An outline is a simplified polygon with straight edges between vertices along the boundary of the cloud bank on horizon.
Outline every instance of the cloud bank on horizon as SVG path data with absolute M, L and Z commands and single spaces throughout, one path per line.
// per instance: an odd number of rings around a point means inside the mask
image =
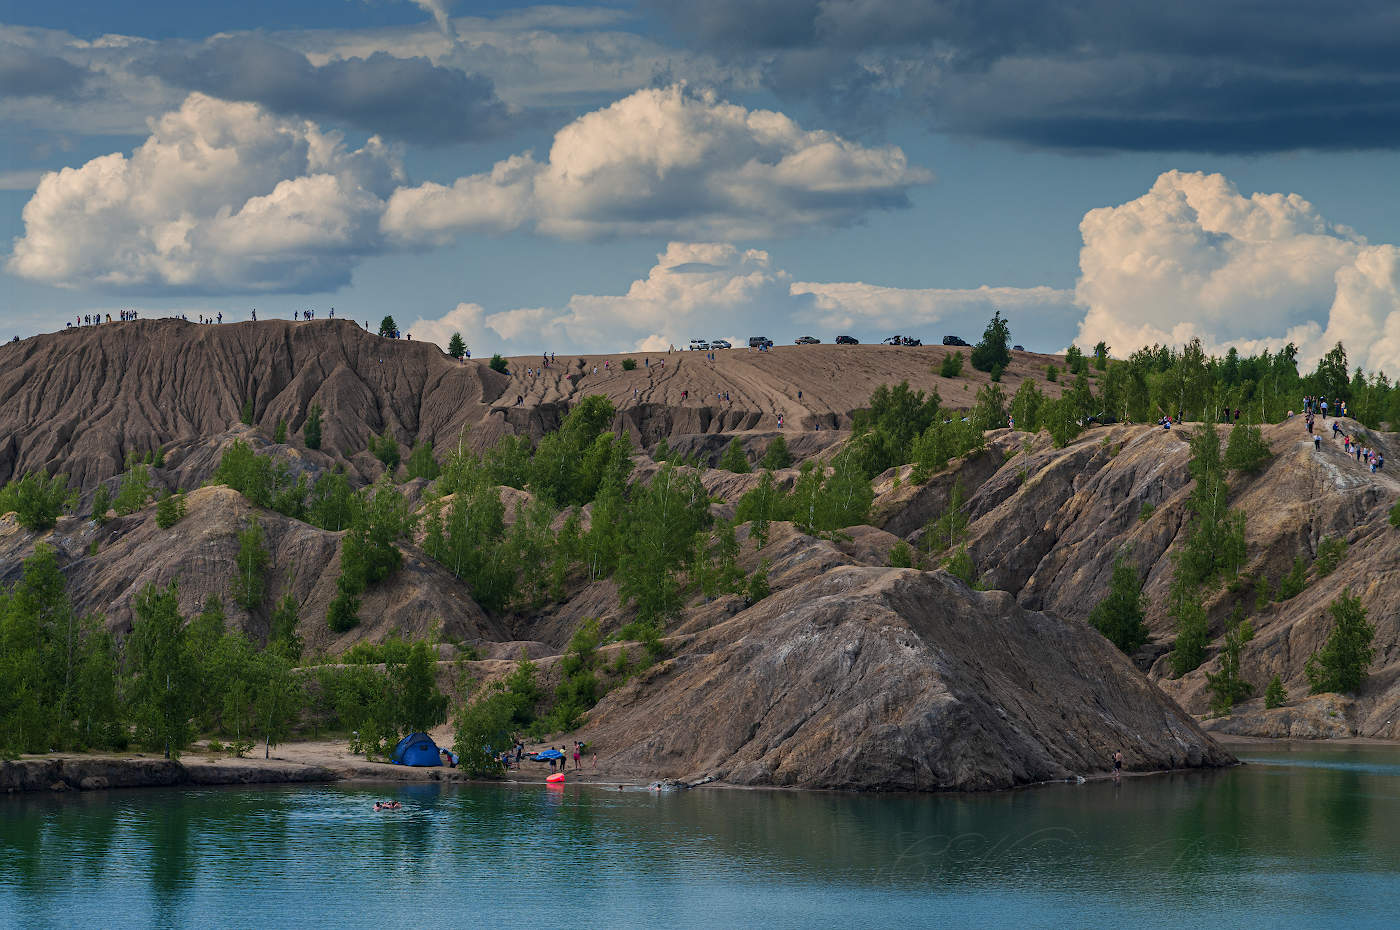
M 1370 244 L 1347 227 L 1331 224 L 1298 194 L 1241 194 L 1224 176 L 1172 171 L 1161 175 L 1148 193 L 1124 205 L 1094 209 L 1083 218 L 1079 281 L 1073 292 L 1051 288 L 906 289 L 851 282 L 799 282 L 772 266 L 768 253 L 724 243 L 671 243 L 651 270 L 619 296 L 575 295 L 564 307 L 519 309 L 493 313 L 465 301 L 440 319 L 419 319 L 409 328 L 445 345 L 454 330 L 481 344 L 524 355 L 564 344 L 585 351 L 656 350 L 698 339 L 771 328 L 786 332 L 808 331 L 829 338 L 846 331 L 913 332 L 928 340 L 951 332 L 972 340 L 995 309 L 1012 320 L 1014 338 L 1051 350 L 1065 347 L 1060 334 L 1074 331 L 1081 346 L 1105 341 L 1121 355 L 1155 343 L 1178 345 L 1199 338 L 1208 352 L 1223 354 L 1233 345 L 1246 353 L 1296 344 L 1302 363 L 1311 365 L 1338 341 L 1347 345 L 1351 361 L 1370 370 L 1400 371 L 1400 247 Z

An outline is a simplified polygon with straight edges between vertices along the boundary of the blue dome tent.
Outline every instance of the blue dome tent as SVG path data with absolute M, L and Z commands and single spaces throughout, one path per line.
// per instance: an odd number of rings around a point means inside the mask
M 414 732 L 399 741 L 394 750 L 391 757 L 393 764 L 425 767 L 442 766 L 438 747 L 430 736 L 422 732 Z

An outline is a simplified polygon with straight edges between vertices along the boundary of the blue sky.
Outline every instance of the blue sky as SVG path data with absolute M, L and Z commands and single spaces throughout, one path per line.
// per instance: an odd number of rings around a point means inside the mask
M 995 0 L 973 6 L 933 0 L 727 0 L 554 5 L 438 0 L 254 0 L 242 4 L 18 2 L 0 2 L 0 335 L 31 335 L 95 310 L 282 315 L 306 306 L 372 321 L 389 312 L 418 339 L 463 332 L 476 353 L 655 348 L 697 337 L 883 335 L 975 336 L 994 307 L 1011 318 L 1016 340 L 1043 351 L 1101 338 L 1124 353 L 1142 342 L 1201 339 L 1213 350 L 1297 342 L 1306 361 L 1341 338 L 1359 363 L 1400 372 L 1400 182 L 1400 14 L 1389 4 L 1185 0 L 1172 6 L 1090 0 L 1054 5 Z

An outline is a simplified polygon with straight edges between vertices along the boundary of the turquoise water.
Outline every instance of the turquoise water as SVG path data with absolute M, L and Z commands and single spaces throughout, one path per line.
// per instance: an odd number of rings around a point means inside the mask
M 1387 747 L 1305 747 L 1244 754 L 1251 764 L 1229 770 L 981 795 L 873 796 L 705 789 L 671 794 L 591 788 L 402 786 L 120 791 L 0 799 L 0 927 L 346 927 L 539 926 L 568 930 L 596 927 L 1209 927 L 1398 927 L 1400 918 L 1400 750 Z M 405 809 L 395 815 L 371 812 L 375 798 L 398 797 Z

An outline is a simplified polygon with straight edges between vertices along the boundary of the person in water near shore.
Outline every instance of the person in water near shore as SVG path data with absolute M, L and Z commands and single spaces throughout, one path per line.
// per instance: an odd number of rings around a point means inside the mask
M 1116 783 L 1120 781 L 1123 761 L 1123 755 L 1121 750 L 1116 750 L 1113 756 L 1114 779 Z

